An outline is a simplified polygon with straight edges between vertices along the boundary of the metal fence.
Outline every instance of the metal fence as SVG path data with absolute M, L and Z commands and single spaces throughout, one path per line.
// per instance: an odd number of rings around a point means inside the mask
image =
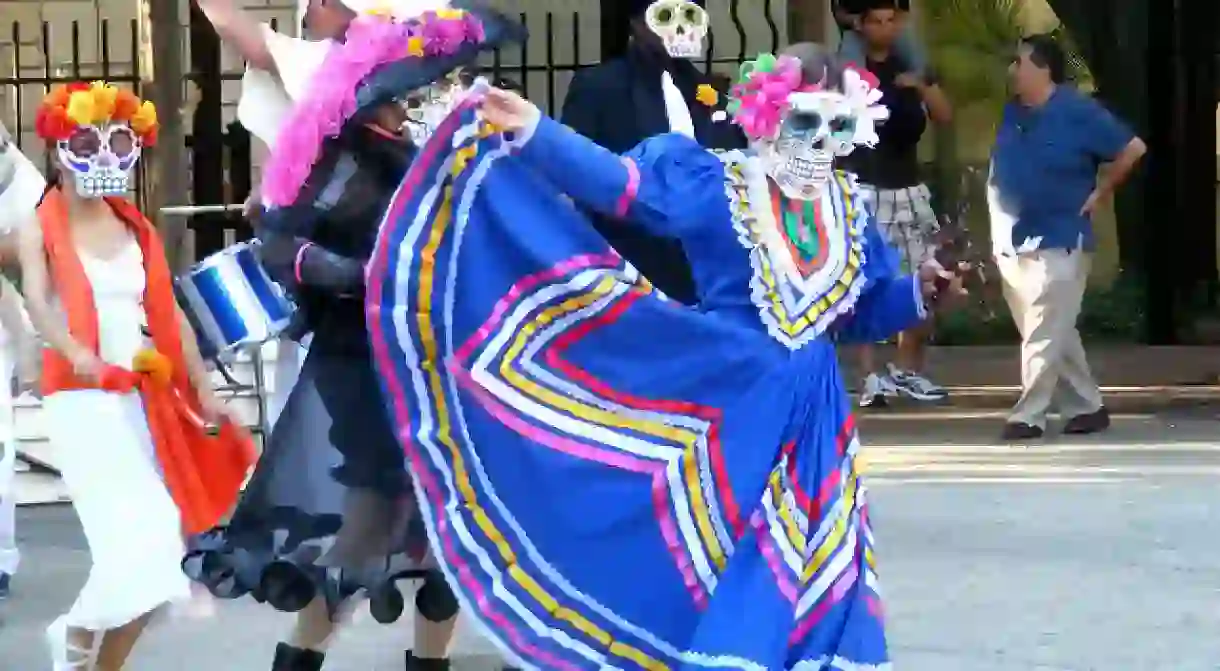
M 191 203 L 200 209 L 177 210 L 179 214 L 190 213 L 195 255 L 205 255 L 251 234 L 238 212 L 227 212 L 217 206 L 244 201 L 256 177 L 250 134 L 233 119 L 233 91 L 242 75 L 240 69 L 224 68 L 220 41 L 202 13 L 192 5 L 190 23 L 185 32 L 189 47 L 189 73 L 184 77 L 191 102 L 186 144 L 190 152 Z M 0 73 L 0 97 L 7 109 L 0 113 L 27 156 L 47 155 L 32 133 L 36 106 L 52 85 L 96 78 L 128 85 L 143 95 L 138 21 L 128 23 L 104 20 L 97 24 L 12 23 L 10 29 L 12 58 Z M 558 111 L 571 76 L 578 70 L 598 63 L 595 35 L 579 12 L 565 13 L 521 14 L 521 20 L 531 27 L 531 37 L 524 45 L 491 53 L 480 64 L 482 71 L 493 78 L 510 80 L 544 109 Z M 725 20 L 714 21 L 707 55 L 701 62 L 707 72 L 728 75 L 751 54 L 778 48 L 781 38 L 779 9 L 769 0 L 726 0 Z M 96 58 L 86 57 L 82 32 L 95 42 Z M 156 169 L 155 153 L 144 164 L 144 169 Z M 138 195 L 142 195 L 143 179 L 137 179 Z

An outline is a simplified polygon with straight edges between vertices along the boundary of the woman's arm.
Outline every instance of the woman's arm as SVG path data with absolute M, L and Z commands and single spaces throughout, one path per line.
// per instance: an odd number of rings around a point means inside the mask
M 18 259 L 18 250 L 19 246 L 16 231 L 10 230 L 0 234 L 0 266 L 6 265 Z
M 363 295 L 365 260 L 341 255 L 331 251 L 303 237 L 293 235 L 270 224 L 261 230 L 259 236 L 261 242 L 260 257 L 263 264 L 274 280 L 291 289 L 306 287 L 323 290 L 336 295 L 358 297 Z
M 197 337 L 189 320 L 179 306 L 175 306 L 183 352 L 188 375 L 192 386 L 201 397 L 214 394 L 211 375 L 200 352 Z
M 517 138 L 518 156 L 578 204 L 599 214 L 640 226 L 659 236 L 678 238 L 692 224 L 708 218 L 708 212 L 723 212 L 728 206 L 724 185 L 724 168 L 719 159 L 692 139 L 679 134 L 667 134 L 646 140 L 623 156 L 615 154 L 548 117 L 542 115 L 532 131 Z
M 101 363 L 96 354 L 72 337 L 67 325 L 63 319 L 52 306 L 52 291 L 41 229 L 37 221 L 32 219 L 18 226 L 18 253 L 22 271 L 22 277 L 26 306 L 32 324 L 45 341 L 71 361 L 80 375 L 100 372 Z
M 233 0 L 196 0 L 196 4 L 213 26 L 221 40 L 233 47 L 249 66 L 278 75 L 276 64 L 268 45 L 269 27 L 256 19 L 252 13 L 240 6 Z
M 486 93 L 481 108 L 482 115 L 490 123 L 511 132 L 510 145 L 517 157 L 579 205 L 596 213 L 641 226 L 662 237 L 681 238 L 686 229 L 722 214 L 729 208 L 724 185 L 724 168 L 719 159 L 692 139 L 679 134 L 665 134 L 645 141 L 623 157 L 613 153 L 545 115 L 534 105 L 515 93 L 493 88 Z
M 923 283 L 917 275 L 903 273 L 896 253 L 882 237 L 870 215 L 864 214 L 867 219 L 864 223 L 865 286 L 851 313 L 836 320 L 834 327 L 839 342 L 858 344 L 878 342 L 927 320 L 928 314 Z
M 37 366 L 34 361 L 38 352 L 38 340 L 35 333 L 33 333 L 22 305 L 22 298 L 18 291 L 8 280 L 0 278 L 0 325 L 9 336 L 14 360 L 14 367 L 22 387 L 30 386 L 37 377 Z

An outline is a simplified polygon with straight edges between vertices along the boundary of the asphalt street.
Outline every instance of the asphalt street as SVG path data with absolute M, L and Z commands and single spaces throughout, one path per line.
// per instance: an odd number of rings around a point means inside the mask
M 1213 444 L 1220 423 L 1208 417 L 1126 417 L 1105 438 L 1049 441 L 1033 446 L 999 446 L 990 441 L 998 427 L 992 415 L 929 418 L 891 415 L 864 421 L 871 489 L 895 666 L 902 671 L 1216 671 L 1220 663 L 1220 448 Z M 69 506 L 46 506 L 21 509 L 18 532 L 26 558 L 9 601 L 0 605 L 0 671 L 41 671 L 49 668 L 42 645 L 42 628 L 69 604 L 87 569 L 87 550 Z M 268 670 L 272 644 L 290 626 L 287 618 L 247 602 L 220 603 L 213 617 L 183 616 L 166 621 L 147 636 L 130 668 L 134 671 Z M 409 625 L 379 626 L 365 615 L 343 634 L 329 661 L 328 671 L 394 671 L 402 669 L 402 650 L 409 645 Z M 467 629 L 458 647 L 465 652 L 462 671 L 496 669 L 491 650 Z

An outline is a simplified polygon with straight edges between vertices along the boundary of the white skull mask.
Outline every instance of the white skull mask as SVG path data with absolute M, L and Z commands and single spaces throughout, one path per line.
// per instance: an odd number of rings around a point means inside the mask
M 858 111 L 843 94 L 829 91 L 795 93 L 789 96 L 789 106 L 775 140 L 763 143 L 761 153 L 768 172 L 786 196 L 795 199 L 808 200 L 818 195 L 831 178 L 835 159 L 850 154 L 856 146 Z
M 406 120 L 403 125 L 403 129 L 409 136 L 416 146 L 422 147 L 444 120 L 460 101 L 463 88 L 455 78 L 412 92 L 401 101 L 406 111 Z
M 650 30 L 660 37 L 671 58 L 692 59 L 702 56 L 704 52 L 704 44 L 709 28 L 708 14 L 701 6 L 690 0 L 657 0 L 647 10 L 645 17 L 646 23 Z
M 130 174 L 140 156 L 141 148 L 139 139 L 127 124 L 111 124 L 104 126 L 78 126 L 68 139 L 59 141 L 57 147 L 59 157 L 65 169 L 73 175 L 76 192 L 84 198 L 95 198 L 126 195 L 129 190 Z

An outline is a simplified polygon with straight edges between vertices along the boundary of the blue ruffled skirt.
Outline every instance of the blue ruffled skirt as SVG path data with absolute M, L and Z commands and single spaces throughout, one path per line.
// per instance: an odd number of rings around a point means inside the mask
M 480 137 L 471 111 L 450 117 L 423 151 L 393 201 L 369 269 L 367 306 L 374 354 L 389 412 L 417 483 L 420 507 L 441 566 L 468 613 L 523 667 L 543 669 L 888 669 L 867 502 L 857 469 L 859 445 L 831 343 L 818 341 L 793 354 L 763 334 L 662 299 L 608 247 L 573 207 L 508 153 L 498 137 Z

